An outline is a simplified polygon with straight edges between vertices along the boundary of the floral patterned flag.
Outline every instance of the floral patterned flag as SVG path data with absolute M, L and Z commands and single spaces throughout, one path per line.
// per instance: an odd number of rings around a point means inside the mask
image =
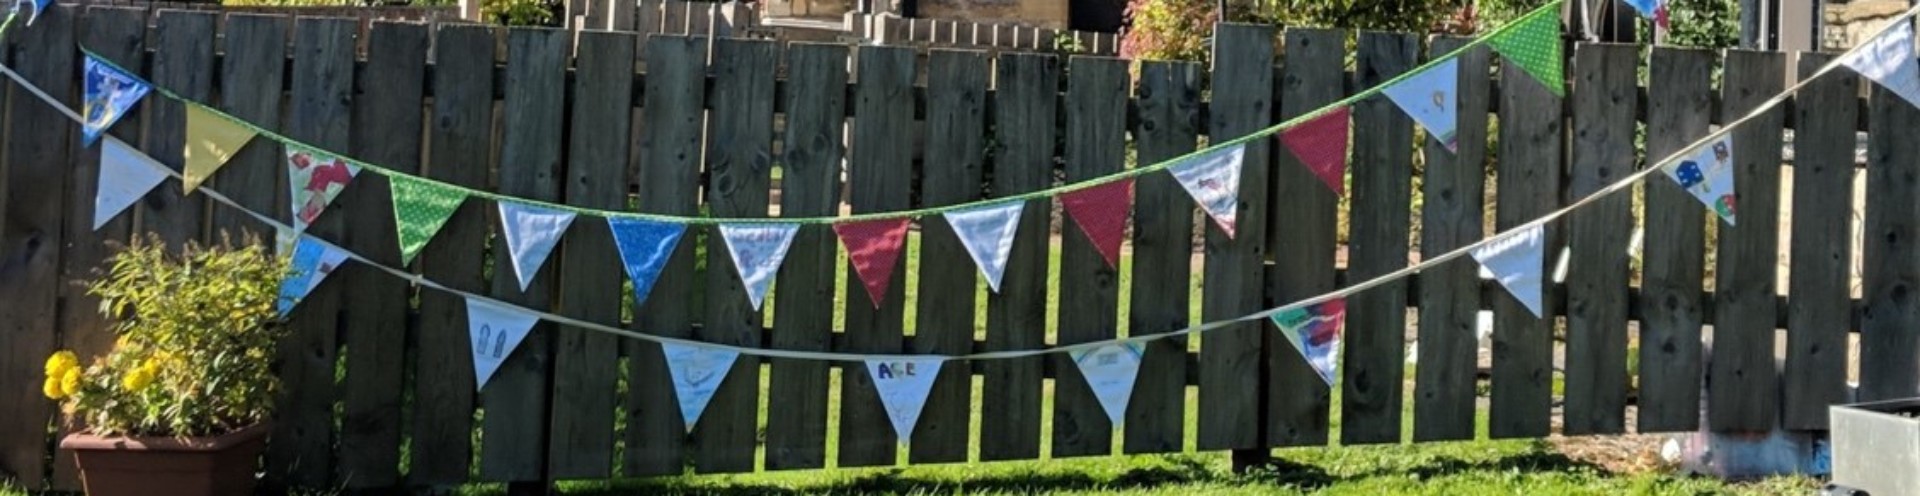
M 1842 58 L 1840 62 L 1878 83 L 1883 87 L 1915 106 L 1920 106 L 1920 62 L 1916 62 L 1914 29 L 1912 23 L 1902 20 L 1869 41 L 1862 47 Z
M 443 187 L 428 181 L 405 175 L 389 176 L 391 197 L 394 210 L 397 237 L 403 265 L 411 264 L 414 259 L 445 224 L 467 198 L 467 193 L 459 189 Z
M 1001 204 L 990 205 L 946 212 L 944 216 L 986 279 L 991 290 L 997 293 L 1004 273 L 1019 220 L 1024 209 L 1025 202 L 1015 201 Z
M 82 126 L 83 146 L 89 146 L 107 129 L 124 116 L 131 107 L 151 91 L 151 86 L 128 73 L 91 55 L 87 55 L 84 62 L 82 115 L 84 121 Z
M 1699 149 L 1690 156 L 1662 165 L 1663 171 L 1678 184 L 1714 211 L 1730 225 L 1735 223 L 1737 199 L 1733 174 L 1734 165 L 1731 144 L 1732 139 L 1729 134 Z
M 121 141 L 109 136 L 102 147 L 93 221 L 93 228 L 97 230 L 160 184 L 167 178 L 165 166 Z
M 718 388 L 722 385 L 738 355 L 737 351 L 726 349 L 666 342 L 661 344 L 683 418 L 683 423 L 687 432 L 691 432 Z
M 1509 61 L 1516 64 L 1535 79 L 1544 85 L 1555 95 L 1564 97 L 1564 85 L 1560 13 L 1559 9 L 1542 9 L 1515 21 L 1516 25 L 1493 37 L 1490 41 L 1491 45 Z
M 676 223 L 624 218 L 609 218 L 608 223 L 625 268 L 633 284 L 636 303 L 645 302 L 653 286 L 678 244 L 685 230 L 685 225 Z
M 1130 208 L 1133 179 L 1129 178 L 1061 194 L 1059 198 L 1064 210 L 1090 241 L 1111 267 L 1118 267 L 1120 248 L 1126 225 L 1126 218 Z
M 1542 281 L 1545 273 L 1544 259 L 1545 248 L 1544 229 L 1541 225 L 1508 234 L 1489 244 L 1473 250 L 1472 255 L 1503 287 L 1537 317 L 1544 317 Z
M 186 110 L 186 137 L 183 151 L 184 165 L 183 191 L 190 193 L 229 161 L 237 151 L 255 136 L 256 132 L 230 119 L 200 105 L 188 103 L 184 106 Z
M 347 260 L 349 254 L 344 249 L 322 242 L 310 236 L 298 235 L 289 262 L 292 273 L 283 280 L 277 303 L 277 310 L 283 316 L 291 312 L 302 300 L 322 283 L 330 274 Z
M 1172 165 L 1168 170 L 1230 239 L 1235 234 L 1239 185 L 1245 149 L 1245 145 L 1233 145 Z
M 1428 131 L 1433 138 L 1440 141 L 1449 151 L 1457 151 L 1456 129 L 1458 116 L 1458 104 L 1457 89 L 1460 76 L 1458 59 L 1449 59 L 1442 63 L 1412 76 L 1383 90 L 1387 97 Z
M 1335 299 L 1303 307 L 1288 309 L 1270 317 L 1281 331 L 1281 335 L 1299 351 L 1305 360 L 1328 384 L 1332 384 L 1338 372 L 1338 355 L 1343 332 L 1345 309 L 1344 299 Z
M 1316 117 L 1279 133 L 1279 139 L 1302 163 L 1337 195 L 1345 195 L 1344 179 L 1349 147 L 1349 132 L 1351 107 L 1342 106 L 1326 114 Z
M 833 229 L 840 238 L 848 254 L 849 261 L 864 285 L 875 308 L 879 308 L 884 299 L 897 265 L 910 223 L 909 218 L 899 218 L 856 222 L 845 222 L 833 224 Z
M 1669 29 L 1668 0 L 1626 0 L 1627 4 L 1654 23 L 1655 27 L 1662 30 Z
M 525 291 L 574 219 L 576 213 L 527 204 L 503 201 L 498 204 L 503 233 L 520 289 Z
M 1115 426 L 1123 423 L 1143 355 L 1142 346 L 1138 343 L 1117 343 L 1090 349 L 1076 350 L 1069 353 L 1088 385 Z
M 340 158 L 294 144 L 287 144 L 286 148 L 293 225 L 298 232 L 304 232 L 307 226 L 314 222 L 334 199 L 358 173 L 359 168 Z
M 528 334 L 534 324 L 538 322 L 538 316 L 525 310 L 468 296 L 467 301 L 469 327 L 477 391 L 483 388 L 489 380 Z
M 785 257 L 792 241 L 799 228 L 798 224 L 779 223 L 720 224 L 720 231 L 727 245 L 730 256 L 740 275 L 754 309 L 758 310 L 772 281 Z
M 901 443 L 909 442 L 930 391 L 945 358 L 936 356 L 912 356 L 908 357 L 878 358 L 867 359 L 866 364 L 877 392 Z

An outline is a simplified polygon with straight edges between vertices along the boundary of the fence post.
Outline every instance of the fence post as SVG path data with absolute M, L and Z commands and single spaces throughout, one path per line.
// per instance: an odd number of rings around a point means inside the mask
M 1246 322 L 1210 333 L 1202 341 L 1199 396 L 1199 449 L 1231 449 L 1236 470 L 1266 462 L 1264 384 L 1262 343 L 1267 330 L 1265 322 Z M 1212 221 L 1206 223 L 1204 296 L 1202 300 L 1202 321 L 1218 321 L 1261 309 L 1266 221 L 1270 137 L 1246 142 L 1239 190 L 1240 202 L 1236 232 L 1231 236 Z M 1269 126 L 1273 120 L 1274 28 L 1266 25 L 1216 24 L 1209 139 L 1217 143 Z

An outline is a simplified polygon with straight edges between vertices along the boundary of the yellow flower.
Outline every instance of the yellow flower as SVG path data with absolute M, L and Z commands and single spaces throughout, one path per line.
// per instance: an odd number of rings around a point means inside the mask
M 60 386 L 63 392 L 67 395 L 73 395 L 79 393 L 82 376 L 81 368 L 77 367 L 68 368 L 61 379 Z
M 52 400 L 59 400 L 64 398 L 65 394 L 62 388 L 61 379 L 54 377 L 48 377 L 43 385 L 43 394 L 48 398 Z
M 50 378 L 57 378 L 63 376 L 67 370 L 77 368 L 79 364 L 77 357 L 72 351 L 62 350 L 50 356 L 47 360 L 45 366 L 45 373 Z
M 127 347 L 130 341 L 128 335 L 122 334 L 116 339 L 115 346 L 117 348 L 122 348 Z
M 131 370 L 125 374 L 122 381 L 122 385 L 125 390 L 129 392 L 137 392 L 151 384 L 156 374 L 156 368 L 151 366 L 142 366 Z

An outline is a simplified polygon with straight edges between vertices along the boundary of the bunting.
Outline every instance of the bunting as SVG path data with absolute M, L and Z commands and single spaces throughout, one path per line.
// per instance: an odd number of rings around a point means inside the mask
M 432 183 L 411 176 L 393 175 L 388 176 L 402 265 L 409 265 L 465 201 L 467 194 L 462 190 L 438 187 Z
M 1626 3 L 1637 11 L 1644 17 L 1652 21 L 1655 27 L 1662 30 L 1669 29 L 1668 0 L 1626 0 Z
M 1524 230 L 1511 233 L 1492 243 L 1473 250 L 1472 255 L 1513 296 L 1537 317 L 1543 317 L 1542 286 L 1545 247 L 1544 228 L 1539 225 Z
M 1176 164 L 1168 170 L 1229 238 L 1235 237 L 1238 195 L 1245 148 L 1243 144 L 1224 148 Z M 1122 217 L 1119 222 L 1124 222 L 1125 207 L 1120 209 Z M 1108 262 L 1116 262 L 1113 257 Z
M 121 212 L 133 204 L 165 180 L 167 176 L 165 166 L 161 164 L 116 138 L 108 136 L 102 147 L 92 229 L 98 230 Z
M 1121 243 L 1124 234 L 1126 217 L 1130 207 L 1133 179 L 1129 178 L 1079 190 L 1063 193 L 1059 197 L 1063 208 L 1079 227 L 1111 267 L 1117 268 Z
M 907 235 L 911 218 L 896 218 L 834 224 L 833 229 L 840 238 L 848 254 L 849 261 L 862 281 L 875 308 L 879 308 L 885 296 Z
M 1303 358 L 1320 376 L 1328 384 L 1332 384 L 1337 376 L 1339 351 L 1343 333 L 1345 304 L 1344 299 L 1333 299 L 1321 303 L 1286 310 L 1269 317 L 1281 331 L 1281 335 L 1300 352 Z
M 1861 48 L 1841 58 L 1840 62 L 1872 80 L 1912 105 L 1920 106 L 1920 62 L 1915 62 L 1915 35 L 1912 22 L 1904 21 L 1894 23 L 1890 28 L 1866 42 Z
M 681 344 L 668 342 L 661 345 L 683 417 L 684 427 L 689 434 L 697 423 L 714 394 L 724 381 L 738 355 L 737 351 L 725 349 Z
M 282 282 L 276 307 L 280 315 L 287 315 L 309 294 L 315 289 L 336 269 L 347 260 L 349 253 L 343 249 L 320 241 L 310 236 L 298 235 L 289 262 L 291 272 Z
M 26 24 L 30 26 L 45 9 L 51 4 L 53 0 L 16 0 L 12 11 L 17 14 L 23 6 L 31 7 L 32 12 L 28 16 Z
M 608 218 L 608 224 L 627 274 L 632 282 L 636 304 L 645 302 L 653 286 L 683 235 L 686 226 L 682 224 L 636 219 Z
M 91 146 L 103 132 L 124 116 L 131 107 L 151 91 L 151 85 L 88 54 L 83 64 L 82 147 Z
M 1732 135 L 1728 135 L 1694 151 L 1693 155 L 1662 165 L 1663 172 L 1731 225 L 1735 223 L 1737 199 L 1733 174 L 1734 165 L 1731 150 Z
M 199 105 L 189 103 L 184 106 L 186 110 L 186 137 L 183 155 L 185 165 L 184 169 L 183 190 L 189 194 L 233 157 L 237 151 L 257 134 L 253 131 Z
M 986 279 L 991 290 L 997 293 L 1006 267 L 1014 237 L 1026 202 L 1016 201 L 947 212 L 943 215 Z
M 877 392 L 901 443 L 909 442 L 918 419 L 924 408 L 928 395 L 944 361 L 943 357 L 922 355 L 865 360 Z
M 1289 151 L 1305 166 L 1337 195 L 1345 196 L 1345 172 L 1349 147 L 1349 132 L 1351 107 L 1342 106 L 1281 132 L 1279 138 Z
M 1138 343 L 1116 343 L 1094 348 L 1073 351 L 1069 354 L 1115 427 L 1123 423 L 1143 355 L 1142 345 Z
M 1516 21 L 1516 25 L 1492 37 L 1489 41 L 1493 48 L 1545 86 L 1555 95 L 1564 97 L 1564 80 L 1562 64 L 1562 41 L 1560 35 L 1560 17 L 1557 9 L 1540 9 Z
M 745 223 L 741 224 L 723 224 L 718 227 L 728 247 L 730 256 L 738 271 L 755 311 L 760 308 L 768 288 L 785 257 L 799 226 L 795 224 L 775 223 Z
M 333 200 L 359 172 L 359 168 L 338 157 L 300 146 L 289 144 L 286 149 L 291 206 L 293 217 L 292 223 L 296 232 L 302 232 L 315 221 Z
M 575 213 L 527 204 L 512 202 L 499 202 L 499 209 L 503 234 L 521 291 L 525 291 L 574 219 Z
M 538 320 L 537 316 L 522 309 L 468 296 L 467 304 L 472 356 L 476 382 L 476 391 L 482 389 L 517 346 L 521 343 Z
M 1458 105 L 1457 90 L 1459 79 L 1459 64 L 1457 59 L 1449 59 L 1440 64 L 1383 89 L 1385 95 L 1424 128 L 1449 151 L 1457 151 L 1456 129 L 1458 118 Z

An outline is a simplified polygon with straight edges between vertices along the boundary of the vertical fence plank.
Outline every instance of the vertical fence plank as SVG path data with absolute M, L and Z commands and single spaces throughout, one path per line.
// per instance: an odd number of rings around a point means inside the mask
M 1183 330 L 1190 325 L 1190 294 L 1193 246 L 1193 206 L 1189 196 L 1170 174 L 1150 174 L 1137 179 L 1132 247 L 1133 259 L 1128 335 L 1139 336 Z M 1186 428 L 1188 340 L 1183 337 L 1147 341 L 1125 421 L 1124 450 L 1128 453 L 1178 452 L 1183 450 Z M 1139 164 L 1153 164 L 1193 151 L 1200 124 L 1201 66 L 1192 62 L 1148 61 L 1141 64 L 1135 103 L 1139 114 L 1133 130 Z
M 1283 144 L 1275 150 L 1270 188 L 1272 209 L 1265 240 L 1275 262 L 1265 277 L 1267 306 L 1280 305 L 1325 293 L 1335 288 L 1335 256 L 1337 248 L 1337 213 L 1339 198 Z M 1323 445 L 1327 442 L 1331 388 L 1292 345 L 1280 345 L 1267 348 L 1269 377 L 1265 400 L 1268 409 L 1267 444 L 1277 446 Z M 1285 33 L 1286 59 L 1278 86 L 1281 119 L 1290 119 L 1318 109 L 1343 97 L 1347 31 L 1326 29 L 1290 29 Z
M 1561 100 L 1509 59 L 1502 63 L 1501 80 L 1513 83 L 1502 85 L 1496 223 L 1502 232 L 1552 210 L 1560 199 L 1562 143 Z M 1494 297 L 1493 373 L 1491 397 L 1490 435 L 1497 438 L 1546 436 L 1550 430 L 1553 372 L 1553 334 L 1556 310 L 1552 297 L 1543 302 L 1544 317 L 1537 317 L 1510 295 Z M 1551 224 L 1546 227 L 1545 260 L 1540 272 L 1542 278 L 1550 277 L 1547 268 L 1559 258 L 1559 228 Z
M 1052 181 L 1052 165 L 1055 136 L 1056 95 L 1060 71 L 1058 58 L 1047 55 L 1009 53 L 1000 55 L 995 68 L 993 196 L 1007 196 L 1049 187 Z M 1051 201 L 1030 201 L 1023 209 L 999 293 L 989 295 L 986 346 L 994 351 L 1032 349 L 1045 345 L 1049 224 L 1053 208 Z M 1040 358 L 985 361 L 980 458 L 984 460 L 1026 459 L 1039 457 L 1042 371 Z
M 1737 225 L 1720 224 L 1716 262 L 1714 347 L 1709 374 L 1708 423 L 1715 430 L 1766 431 L 1776 427 L 1779 409 L 1779 381 L 1775 355 L 1776 283 L 1778 248 L 1778 205 L 1784 111 L 1771 109 L 1760 117 L 1746 122 L 1733 131 L 1733 164 L 1738 202 Z M 1722 121 L 1743 117 L 1785 88 L 1786 54 L 1748 51 L 1728 51 L 1722 91 Z
M 768 215 L 771 159 L 775 46 L 772 41 L 733 39 L 716 40 L 712 71 L 716 78 L 706 156 L 708 183 L 704 195 L 711 214 L 726 217 L 764 217 Z M 716 392 L 694 432 L 695 466 L 699 472 L 752 472 L 756 447 L 760 372 L 759 362 L 756 357 L 736 361 Z M 707 250 L 706 319 L 696 336 L 702 341 L 752 347 L 758 346 L 763 321 L 761 312 L 753 308 L 736 271 L 723 270 L 732 262 L 721 236 L 709 236 Z
M 212 92 L 214 72 L 214 36 L 215 16 L 210 13 L 162 10 L 155 20 L 151 82 L 197 102 L 207 102 Z M 138 203 L 140 224 L 135 231 L 153 233 L 172 247 L 200 237 L 206 207 L 202 199 L 185 195 L 178 181 L 166 181 Z M 181 152 L 185 142 L 185 111 L 183 103 L 164 98 L 148 99 L 151 106 L 143 151 L 173 169 L 180 170 L 183 165 Z
M 630 154 L 635 41 L 630 34 L 613 32 L 584 32 L 579 35 L 568 138 L 567 179 L 563 188 L 567 204 L 588 208 L 625 210 L 627 197 L 626 167 Z M 554 371 L 549 470 L 555 479 L 608 477 L 612 466 L 619 338 L 599 331 L 563 326 L 555 337 Z M 614 323 L 621 318 L 623 272 L 609 269 L 623 266 L 607 224 L 600 218 L 581 217 L 572 224 L 563 246 L 558 266 L 565 284 L 561 289 L 559 313 L 591 322 Z
M 1354 116 L 1353 188 L 1351 202 L 1349 281 L 1365 280 L 1406 266 L 1410 225 L 1412 122 L 1397 106 L 1382 97 L 1356 104 Z M 1341 415 L 1341 442 L 1346 444 L 1395 442 L 1400 438 L 1404 360 L 1406 282 L 1398 281 L 1348 297 L 1347 327 L 1344 342 L 1343 384 Z M 1372 87 L 1414 67 L 1418 56 L 1418 39 L 1406 34 L 1367 32 L 1360 36 L 1356 87 Z
M 1703 215 L 1647 215 L 1646 219 L 1640 305 L 1640 335 L 1638 432 L 1689 431 L 1698 425 L 1702 371 L 1700 330 L 1704 229 Z M 1651 52 L 1646 155 L 1653 160 L 1670 155 L 1708 131 L 1713 54 L 1707 51 L 1657 48 Z M 1699 212 L 1700 203 L 1670 180 L 1645 181 L 1645 212 Z
M 1481 297 L 1477 263 L 1463 257 L 1427 270 L 1421 273 L 1413 436 L 1415 441 L 1464 440 L 1474 438 L 1477 403 L 1478 342 L 1476 332 Z M 1436 140 L 1427 140 L 1422 191 L 1424 197 L 1420 248 L 1422 256 L 1429 259 L 1482 239 L 1486 234 L 1483 205 L 1487 166 L 1487 140 L 1491 94 L 1489 74 L 1491 51 L 1480 46 L 1463 53 L 1457 59 L 1461 69 L 1457 96 L 1459 108 L 1455 150 L 1448 150 Z M 1428 52 L 1435 56 L 1451 52 L 1469 41 L 1463 38 L 1437 38 Z
M 790 46 L 783 143 L 780 209 L 782 216 L 830 216 L 838 212 L 846 98 L 848 48 L 829 44 L 797 44 Z M 829 225 L 802 226 L 777 276 L 780 288 L 773 296 L 776 307 L 772 345 L 776 349 L 824 351 L 831 347 L 834 308 L 819 302 L 832 301 L 836 288 L 836 243 Z M 768 470 L 824 468 L 830 363 L 824 361 L 776 358 L 772 360 L 768 405 L 778 405 L 779 414 L 768 416 L 765 465 Z
M 1067 182 L 1083 181 L 1120 171 L 1124 166 L 1128 75 L 1126 63 L 1117 59 L 1078 56 L 1071 58 L 1068 71 L 1068 91 L 1065 98 L 1065 171 Z M 1056 344 L 1064 345 L 1112 339 L 1117 334 L 1118 267 L 1111 267 L 1077 226 L 1062 233 L 1060 299 Z M 1052 457 L 1110 455 L 1113 425 L 1069 354 L 1054 354 L 1054 405 L 1052 419 Z
M 565 80 L 571 37 L 566 30 L 517 28 L 509 31 L 502 116 L 506 124 L 502 137 L 498 192 L 512 197 L 551 202 L 559 200 L 562 188 L 562 144 Z M 482 401 L 486 413 L 482 425 L 481 479 L 521 483 L 544 480 L 546 476 L 547 418 L 554 324 L 538 322 L 483 388 Z M 491 296 L 508 303 L 534 309 L 552 308 L 559 270 L 541 267 L 523 291 L 513 274 L 513 265 L 502 236 L 497 238 Z
M 414 381 L 408 482 L 416 486 L 457 484 L 467 480 L 472 454 L 475 390 L 472 369 L 465 299 L 443 291 L 420 291 L 415 377 L 436 379 Z M 490 174 L 490 157 L 493 150 L 493 71 L 496 31 L 488 26 L 447 24 L 440 27 L 434 41 L 435 63 L 428 177 L 465 187 L 486 188 Z M 466 292 L 486 292 L 485 261 L 488 239 L 488 212 L 495 207 L 489 202 L 470 198 L 455 212 L 418 257 L 424 277 Z
M 1795 215 L 1791 228 L 1791 265 L 1789 269 L 1788 343 L 1784 374 L 1782 426 L 1789 429 L 1828 429 L 1828 406 L 1848 401 L 1846 380 L 1851 306 L 1850 272 L 1853 259 L 1851 221 L 1854 196 L 1854 172 L 1860 76 L 1844 69 L 1813 81 L 1796 95 L 1791 208 Z M 1829 54 L 1802 53 L 1798 70 L 1802 77 L 1809 77 L 1835 57 Z
M 1870 401 L 1912 397 L 1920 383 L 1920 302 L 1911 297 L 1920 281 L 1920 257 L 1911 256 L 1918 249 L 1913 240 L 1920 235 L 1920 190 L 1911 179 L 1920 172 L 1920 142 L 1904 131 L 1920 126 L 1920 110 L 1906 104 L 1877 84 L 1871 85 L 1866 200 L 1867 212 L 1864 220 L 1863 303 L 1860 332 L 1859 401 Z
M 1266 322 L 1248 322 L 1211 332 L 1202 339 L 1199 397 L 1199 448 L 1204 449 L 1246 449 L 1264 446 L 1260 375 Z M 1239 191 L 1236 236 L 1230 236 L 1209 219 L 1206 223 L 1204 296 L 1202 302 L 1202 321 L 1215 321 L 1236 317 L 1261 308 L 1266 217 L 1266 198 L 1269 137 L 1246 142 Z M 1272 26 L 1247 24 L 1217 24 L 1208 140 L 1214 143 L 1234 139 L 1271 125 L 1273 112 L 1272 87 L 1274 52 Z
M 927 83 L 926 152 L 921 187 L 923 205 L 932 206 L 953 205 L 981 198 L 986 144 L 985 102 L 989 73 L 988 57 L 981 51 L 934 50 L 930 56 Z M 921 218 L 919 290 L 913 353 L 952 355 L 970 353 L 973 343 L 978 272 L 963 245 L 942 216 L 929 216 Z M 967 459 L 971 412 L 972 376 L 969 363 L 957 362 L 940 370 L 910 445 L 910 462 L 963 462 Z
M 855 213 L 905 210 L 911 206 L 913 97 L 916 56 L 914 49 L 902 47 L 862 47 L 858 53 L 857 75 L 859 86 L 854 96 L 855 114 L 849 164 L 850 205 Z M 897 439 L 863 363 L 842 369 L 840 466 L 893 465 Z M 859 352 L 900 353 L 904 321 L 904 256 L 897 263 L 884 301 L 875 306 L 849 263 L 844 299 L 849 350 Z M 948 366 L 964 366 L 958 362 Z
M 1572 213 L 1568 222 L 1568 240 L 1573 247 L 1567 280 L 1567 332 L 1564 425 L 1566 435 L 1623 433 L 1627 390 L 1626 345 L 1628 266 L 1625 256 L 1631 222 L 1631 196 L 1615 194 Z M 1634 113 L 1638 48 L 1632 45 L 1580 44 L 1575 50 L 1572 95 L 1574 110 L 1571 197 L 1583 198 L 1616 181 L 1634 168 Z
M 268 475 L 284 475 L 286 483 L 293 486 L 324 487 L 334 483 L 333 435 L 339 331 L 342 324 L 341 309 L 347 297 L 344 283 L 337 281 L 319 286 L 290 314 L 292 334 L 280 348 L 284 398 L 276 412 L 274 439 L 268 449 Z M 330 151 L 349 151 L 355 22 L 347 19 L 303 18 L 296 21 L 291 101 L 284 132 L 289 138 Z M 341 240 L 346 229 L 345 215 L 323 215 L 310 225 L 308 233 L 331 242 Z
M 283 85 L 283 67 L 286 62 L 285 44 L 289 18 L 275 15 L 232 14 L 225 22 L 225 54 L 220 72 L 221 89 L 220 109 L 246 121 L 271 129 L 279 129 Z M 243 147 L 213 178 L 212 184 L 221 192 L 245 207 L 281 219 L 290 219 L 284 191 L 285 161 L 281 146 L 272 140 L 258 139 Z M 263 236 L 274 236 L 272 230 L 235 209 L 221 207 L 211 209 L 214 232 L 226 231 L 238 237 L 244 229 Z

